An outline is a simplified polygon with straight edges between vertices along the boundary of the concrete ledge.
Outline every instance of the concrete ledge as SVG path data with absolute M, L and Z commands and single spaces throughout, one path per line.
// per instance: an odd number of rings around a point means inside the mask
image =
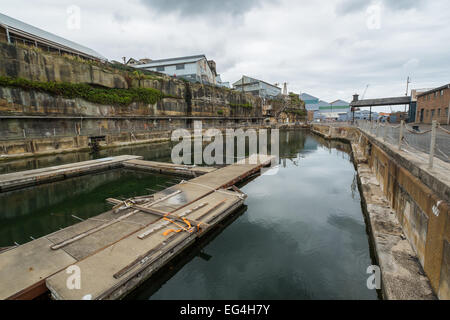
M 385 197 L 375 176 L 366 164 L 358 164 L 357 167 L 359 185 L 362 199 L 369 224 L 369 228 L 375 251 L 377 262 L 381 270 L 382 278 L 382 288 L 383 298 L 390 300 L 432 300 L 436 299 L 428 279 L 424 273 L 416 254 L 410 244 L 402 230 L 401 226 L 397 220 L 395 213 L 390 207 L 389 203 Z M 358 153 L 358 147 L 352 143 L 352 149 L 354 153 Z

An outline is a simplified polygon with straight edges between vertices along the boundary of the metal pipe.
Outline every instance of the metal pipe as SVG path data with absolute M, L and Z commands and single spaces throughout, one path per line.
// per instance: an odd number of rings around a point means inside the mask
M 6 25 L 5 27 L 6 33 L 8 44 L 11 44 L 11 40 L 10 36 L 9 29 Z

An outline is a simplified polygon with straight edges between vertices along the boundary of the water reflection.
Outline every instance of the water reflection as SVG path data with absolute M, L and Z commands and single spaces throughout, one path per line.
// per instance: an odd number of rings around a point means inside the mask
M 368 240 L 355 178 L 355 169 L 350 160 L 348 145 L 340 142 L 331 142 L 310 134 L 306 131 L 280 132 L 280 169 L 276 175 L 263 175 L 241 188 L 248 194 L 246 211 L 235 215 L 211 236 L 188 251 L 129 296 L 138 299 L 377 299 L 377 293 L 366 288 L 366 268 L 372 264 Z M 162 189 L 171 183 L 172 178 L 122 170 L 118 170 L 90 176 L 86 176 L 6 194 L 0 196 L 0 207 L 3 211 L 0 216 L 0 246 L 9 245 L 18 239 L 25 241 L 29 235 L 37 236 L 46 234 L 50 230 L 74 223 L 71 213 L 83 218 L 106 210 L 104 199 L 109 197 L 130 196 L 148 193 L 147 188 Z M 111 151 L 117 154 L 139 154 L 150 160 L 170 158 L 170 144 Z
M 207 261 L 195 255 L 182 267 L 168 277 L 154 276 L 129 298 L 148 299 L 377 299 L 377 293 L 366 288 L 366 268 L 372 264 L 367 236 L 358 193 L 354 186 L 355 169 L 350 161 L 348 144 L 332 143 L 303 132 L 289 132 L 280 136 L 280 162 L 282 169 L 275 176 L 261 176 L 242 188 L 249 196 L 247 200 L 247 211 L 202 249 L 212 257 Z

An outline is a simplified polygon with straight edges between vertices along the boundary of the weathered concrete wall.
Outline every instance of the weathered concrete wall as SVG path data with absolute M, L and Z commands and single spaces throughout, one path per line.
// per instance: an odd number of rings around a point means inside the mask
M 19 77 L 36 81 L 53 81 L 77 83 L 85 83 L 96 84 L 112 88 L 128 88 L 128 84 L 123 75 L 111 69 L 106 68 L 102 68 L 96 65 L 87 63 L 82 63 L 72 58 L 65 57 L 43 52 L 37 49 L 28 49 L 0 42 L 0 75 L 14 77 Z
M 97 63 L 88 62 L 48 53 L 32 48 L 16 46 L 0 43 L 0 76 L 18 77 L 35 81 L 58 81 L 74 83 L 85 83 L 114 88 L 146 87 L 160 90 L 166 97 L 152 105 L 141 103 L 133 103 L 127 106 L 103 105 L 88 102 L 82 99 L 68 99 L 38 91 L 7 87 L 0 87 L 0 155 L 40 154 L 44 152 L 60 152 L 77 150 L 88 146 L 90 136 L 106 135 L 106 145 L 156 141 L 167 139 L 168 133 L 175 128 L 190 127 L 194 117 L 201 117 L 206 126 L 235 126 L 241 122 L 260 123 L 262 116 L 261 99 L 252 95 L 224 88 L 191 83 L 163 75 L 136 75 L 132 72 Z
M 450 217 L 449 212 L 450 186 L 436 174 L 432 174 L 415 163 L 405 152 L 399 151 L 378 139 L 367 135 L 354 128 L 331 128 L 327 126 L 314 125 L 314 129 L 327 136 L 344 139 L 348 138 L 358 144 L 363 154 L 358 157 L 365 160 L 376 177 L 385 196 L 388 200 L 390 207 L 395 211 L 397 219 L 416 254 L 427 276 L 436 295 L 441 299 L 450 299 Z

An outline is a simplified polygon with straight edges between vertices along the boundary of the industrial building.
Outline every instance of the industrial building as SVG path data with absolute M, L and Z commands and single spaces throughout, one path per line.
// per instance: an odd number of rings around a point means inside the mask
M 416 122 L 419 123 L 431 124 L 433 120 L 437 121 L 441 124 L 450 124 L 449 106 L 450 108 L 450 84 L 448 84 L 443 86 L 421 93 L 417 95 L 417 103 Z
M 258 96 L 262 98 L 274 98 L 282 94 L 282 90 L 280 87 L 271 84 L 264 81 L 249 77 L 244 75 L 241 79 L 234 83 L 233 82 L 233 87 L 237 90 L 244 92 L 252 93 L 253 95 Z
M 10 44 L 19 44 L 31 46 L 39 48 L 44 51 L 52 52 L 62 54 L 74 55 L 85 59 L 99 61 L 107 61 L 107 59 L 100 54 L 93 50 L 71 41 L 23 22 L 0 13 L 0 41 L 9 43 Z
M 216 79 L 217 75 L 215 62 L 211 60 L 209 62 L 205 55 L 194 55 L 196 56 L 191 56 L 172 58 L 167 59 L 153 60 L 148 63 L 132 65 L 136 68 L 168 74 L 169 76 L 180 77 L 193 82 L 199 82 L 205 84 L 209 84 L 216 85 L 217 83 Z

